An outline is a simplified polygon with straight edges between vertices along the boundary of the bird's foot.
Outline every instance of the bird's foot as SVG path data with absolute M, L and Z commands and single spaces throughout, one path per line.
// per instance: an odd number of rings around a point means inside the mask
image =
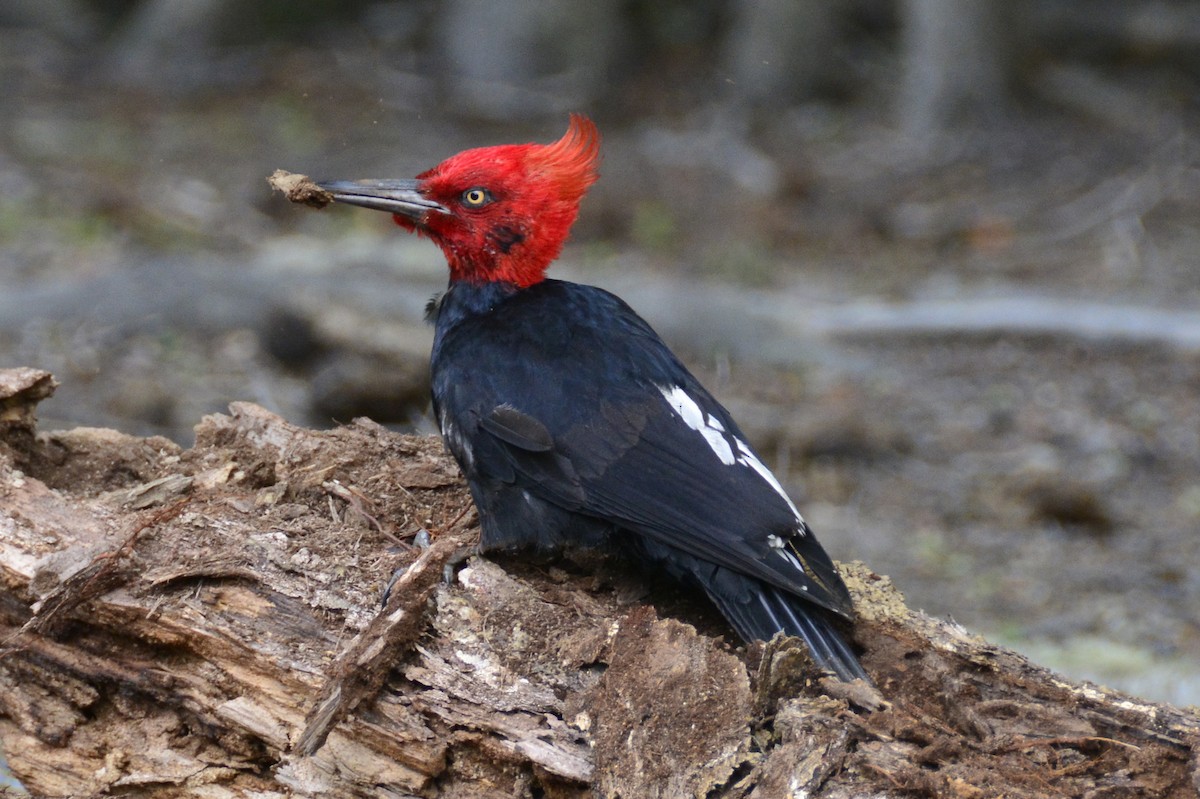
M 386 606 L 393 590 L 397 582 L 407 571 L 411 564 L 396 569 L 391 576 L 382 593 L 380 602 L 381 606 Z M 415 535 L 411 544 L 422 551 L 429 549 L 431 542 L 430 532 L 422 527 Z
M 471 546 L 460 549 L 451 556 L 443 567 L 443 582 L 448 585 L 453 585 L 457 580 L 457 573 L 464 563 L 474 556 L 481 554 L 481 548 L 478 543 Z

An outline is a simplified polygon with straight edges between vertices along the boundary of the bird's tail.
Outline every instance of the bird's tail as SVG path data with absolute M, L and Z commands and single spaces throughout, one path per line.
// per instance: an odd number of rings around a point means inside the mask
M 778 632 L 803 638 L 817 666 L 834 673 L 842 680 L 862 679 L 870 683 L 869 678 L 835 622 L 831 612 L 800 597 L 795 597 L 770 585 L 759 583 L 750 591 L 731 595 L 727 592 L 712 590 L 706 586 L 706 592 L 743 640 L 769 640 Z

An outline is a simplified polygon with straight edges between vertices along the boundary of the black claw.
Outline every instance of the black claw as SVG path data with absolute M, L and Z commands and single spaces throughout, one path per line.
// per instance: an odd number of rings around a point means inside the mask
M 386 606 L 396 583 L 406 572 L 409 567 L 406 565 L 395 570 L 389 580 L 382 593 L 381 600 L 381 606 Z M 417 548 L 423 551 L 428 549 L 431 543 L 430 533 L 422 527 L 414 536 L 412 544 Z
M 380 603 L 381 607 L 386 607 L 390 598 L 392 590 L 397 582 L 407 570 L 408 566 L 404 566 L 395 570 L 389 580 L 382 593 Z

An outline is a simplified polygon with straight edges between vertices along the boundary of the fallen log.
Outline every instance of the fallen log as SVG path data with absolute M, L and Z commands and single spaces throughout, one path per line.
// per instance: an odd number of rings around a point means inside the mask
M 470 557 L 449 585 L 441 570 L 474 542 L 476 520 L 458 471 L 436 439 L 397 435 L 363 419 L 329 432 L 301 429 L 257 406 L 240 403 L 199 423 L 193 448 L 98 429 L 34 434 L 34 408 L 54 387 L 44 371 L 0 370 L 0 734 L 12 771 L 34 795 L 435 797 L 842 797 L 868 794 L 946 796 L 1197 796 L 1200 720 L 1195 713 L 1071 682 L 947 623 L 910 611 L 890 582 L 859 563 L 843 566 L 862 617 L 854 635 L 879 690 L 823 679 L 793 640 L 739 648 L 714 617 L 661 614 L 621 571 Z M 423 530 L 433 541 L 426 550 L 414 544 Z M 398 571 L 386 605 L 379 597 Z

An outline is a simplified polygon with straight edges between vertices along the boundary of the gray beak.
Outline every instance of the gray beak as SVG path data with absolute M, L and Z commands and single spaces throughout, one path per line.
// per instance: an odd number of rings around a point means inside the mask
M 368 179 L 354 181 L 344 180 L 318 181 L 317 185 L 332 195 L 333 201 L 401 215 L 418 222 L 429 212 L 449 213 L 447 208 L 423 196 L 419 190 L 419 181 L 411 179 L 386 179 L 374 180 Z

